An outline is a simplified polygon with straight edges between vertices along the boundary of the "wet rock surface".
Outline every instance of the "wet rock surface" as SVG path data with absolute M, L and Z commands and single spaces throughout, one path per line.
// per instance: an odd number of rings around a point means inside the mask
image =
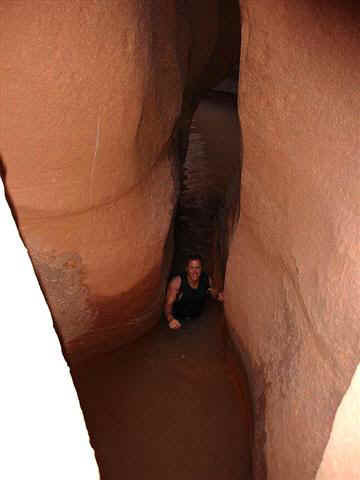
M 124 479 L 162 479 L 185 480 L 189 479 L 245 480 L 250 479 L 250 469 L 249 400 L 244 373 L 233 362 L 229 362 L 224 340 L 224 323 L 221 305 L 211 303 L 204 314 L 195 322 L 186 325 L 178 332 L 170 331 L 164 320 L 150 333 L 134 343 L 111 353 L 87 361 L 72 371 L 103 480 Z

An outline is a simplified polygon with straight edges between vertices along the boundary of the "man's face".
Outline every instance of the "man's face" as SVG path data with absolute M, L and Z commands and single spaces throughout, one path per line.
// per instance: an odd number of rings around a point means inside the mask
M 190 260 L 188 264 L 186 269 L 188 277 L 193 281 L 196 282 L 199 278 L 201 274 L 202 270 L 202 268 L 201 261 L 197 259 L 198 260 Z

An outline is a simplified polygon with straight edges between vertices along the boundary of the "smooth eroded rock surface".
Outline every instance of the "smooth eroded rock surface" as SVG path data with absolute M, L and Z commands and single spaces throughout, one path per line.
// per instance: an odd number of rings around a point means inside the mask
M 360 354 L 359 307 L 359 208 L 360 68 L 357 60 L 360 51 L 359 10 L 353 3 L 268 0 L 245 0 L 241 2 L 243 23 L 239 94 L 239 110 L 244 147 L 240 224 L 232 244 L 225 286 L 226 313 L 236 341 L 242 350 L 248 367 L 255 405 L 256 422 L 254 455 L 255 461 L 255 479 L 314 480 L 327 444 L 336 410 L 352 378 Z
M 114 337 L 126 336 L 152 322 L 154 313 L 160 309 L 161 269 L 174 200 L 171 166 L 173 152 L 169 143 L 174 123 L 181 106 L 181 90 L 182 48 L 176 49 L 176 12 L 172 3 L 151 8 L 142 2 L 55 2 L 4 2 L 1 7 L 1 62 L 4 68 L 1 83 L 0 151 L 6 171 L 6 185 L 15 209 L 19 225 L 64 341 L 69 348 L 74 340 L 79 344 L 82 336 L 94 329 L 101 333 L 109 327 L 109 319 L 101 314 L 104 303 L 114 305 L 111 323 Z M 166 81 L 167 89 L 161 89 L 161 80 Z M 134 289 L 139 291 L 138 295 L 130 294 Z M 85 343 L 91 343 L 91 337 L 87 337 Z
M 57 2 L 5 1 L 0 6 L 1 73 L 0 84 L 0 156 L 6 171 L 6 186 L 21 233 L 27 246 L 67 351 L 88 351 L 102 344 L 107 348 L 140 335 L 156 322 L 160 313 L 168 266 L 171 256 L 171 223 L 176 197 L 176 126 L 183 109 L 183 92 L 187 89 L 187 102 L 191 103 L 192 88 L 199 92 L 204 86 L 201 74 L 207 68 L 205 79 L 208 84 L 211 75 L 218 82 L 234 60 L 234 53 L 219 62 L 211 56 L 219 44 L 232 40 L 220 19 L 221 12 L 239 8 L 233 0 L 218 9 L 218 0 L 209 3 L 211 13 L 198 22 L 199 4 L 195 9 L 180 2 L 144 2 L 127 0 L 99 2 L 61 0 Z M 238 15 L 232 15 L 234 25 L 239 25 Z

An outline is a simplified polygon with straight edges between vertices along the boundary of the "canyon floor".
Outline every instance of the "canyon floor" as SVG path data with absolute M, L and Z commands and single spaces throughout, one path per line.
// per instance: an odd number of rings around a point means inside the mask
M 100 470 L 102 480 L 150 480 L 154 479 L 161 480 L 250 480 L 250 403 L 245 375 L 239 363 L 229 352 L 224 334 L 224 320 L 221 305 L 211 302 L 201 317 L 178 331 L 170 331 L 164 319 L 148 334 L 132 344 L 110 353 L 89 360 L 74 369 L 73 374 Z

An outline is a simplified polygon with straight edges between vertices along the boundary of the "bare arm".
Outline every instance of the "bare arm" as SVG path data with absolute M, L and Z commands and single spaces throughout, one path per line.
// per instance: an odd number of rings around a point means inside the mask
M 181 326 L 179 322 L 173 317 L 172 312 L 172 308 L 175 301 L 180 290 L 181 284 L 181 277 L 176 275 L 170 282 L 168 286 L 165 305 L 164 308 L 164 312 L 170 327 L 173 328 L 177 328 Z M 174 325 L 174 327 L 171 326 Z

